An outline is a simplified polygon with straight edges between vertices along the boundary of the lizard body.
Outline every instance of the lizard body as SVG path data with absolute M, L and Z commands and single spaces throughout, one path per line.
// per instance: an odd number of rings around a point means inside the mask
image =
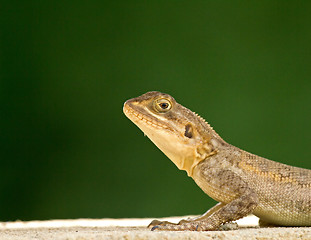
M 180 170 L 185 170 L 188 174 L 204 192 L 219 203 L 200 217 L 189 220 L 183 220 L 176 224 L 154 220 L 150 225 L 153 230 L 217 230 L 221 224 L 239 219 L 251 213 L 259 217 L 262 222 L 275 225 L 286 226 L 311 226 L 311 170 L 295 167 L 272 161 L 244 151 L 224 141 L 203 118 L 179 104 L 170 95 L 158 92 L 149 92 L 139 97 L 131 99 L 125 102 L 123 110 L 126 116 L 142 130 L 160 150 L 166 154 Z

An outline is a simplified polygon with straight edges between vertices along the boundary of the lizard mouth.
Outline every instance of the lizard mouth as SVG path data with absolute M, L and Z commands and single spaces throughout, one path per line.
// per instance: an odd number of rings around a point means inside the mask
M 154 128 L 161 129 L 169 129 L 169 127 L 167 125 L 163 124 L 158 120 L 160 119 L 153 119 L 151 115 L 151 117 L 147 116 L 147 114 L 146 110 L 141 108 L 138 110 L 135 109 L 135 106 L 131 106 L 131 105 L 132 104 L 127 102 L 129 101 L 125 102 L 123 109 L 124 114 L 137 125 L 139 126 L 142 125 L 147 125 Z M 146 114 L 142 113 L 145 112 L 146 112 Z

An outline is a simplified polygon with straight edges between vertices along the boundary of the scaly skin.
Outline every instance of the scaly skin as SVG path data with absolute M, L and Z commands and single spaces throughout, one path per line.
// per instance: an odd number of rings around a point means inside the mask
M 199 187 L 207 194 L 219 203 L 200 217 L 189 220 L 183 220 L 177 224 L 155 220 L 149 225 L 154 230 L 195 230 L 199 231 L 216 230 L 223 224 L 243 217 L 251 213 L 259 217 L 261 222 L 274 225 L 287 226 L 311 226 L 311 170 L 291 166 L 272 161 L 244 151 L 225 142 L 204 119 L 176 102 L 170 95 L 158 92 L 149 92 L 139 97 L 126 101 L 123 108 L 125 115 L 143 131 L 159 149 L 171 159 L 179 169 L 187 171 L 188 176 L 192 177 Z

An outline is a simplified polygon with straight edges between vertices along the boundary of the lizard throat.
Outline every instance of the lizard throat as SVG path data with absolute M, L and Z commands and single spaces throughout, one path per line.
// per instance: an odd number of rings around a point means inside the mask
M 126 105 L 124 107 L 124 112 L 127 117 L 140 128 L 143 132 L 180 170 L 185 170 L 188 176 L 192 177 L 194 168 L 202 161 L 215 153 L 211 148 L 210 144 L 195 140 L 196 139 L 187 139 L 184 135 L 183 131 L 175 129 L 175 128 L 160 122 L 154 120 L 145 114 L 138 112 L 130 106 Z

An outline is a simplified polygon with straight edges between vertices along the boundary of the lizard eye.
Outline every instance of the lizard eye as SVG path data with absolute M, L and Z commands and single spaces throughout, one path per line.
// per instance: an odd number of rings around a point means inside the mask
M 170 110 L 172 106 L 171 102 L 167 99 L 159 99 L 155 101 L 155 109 L 159 112 L 166 112 Z

